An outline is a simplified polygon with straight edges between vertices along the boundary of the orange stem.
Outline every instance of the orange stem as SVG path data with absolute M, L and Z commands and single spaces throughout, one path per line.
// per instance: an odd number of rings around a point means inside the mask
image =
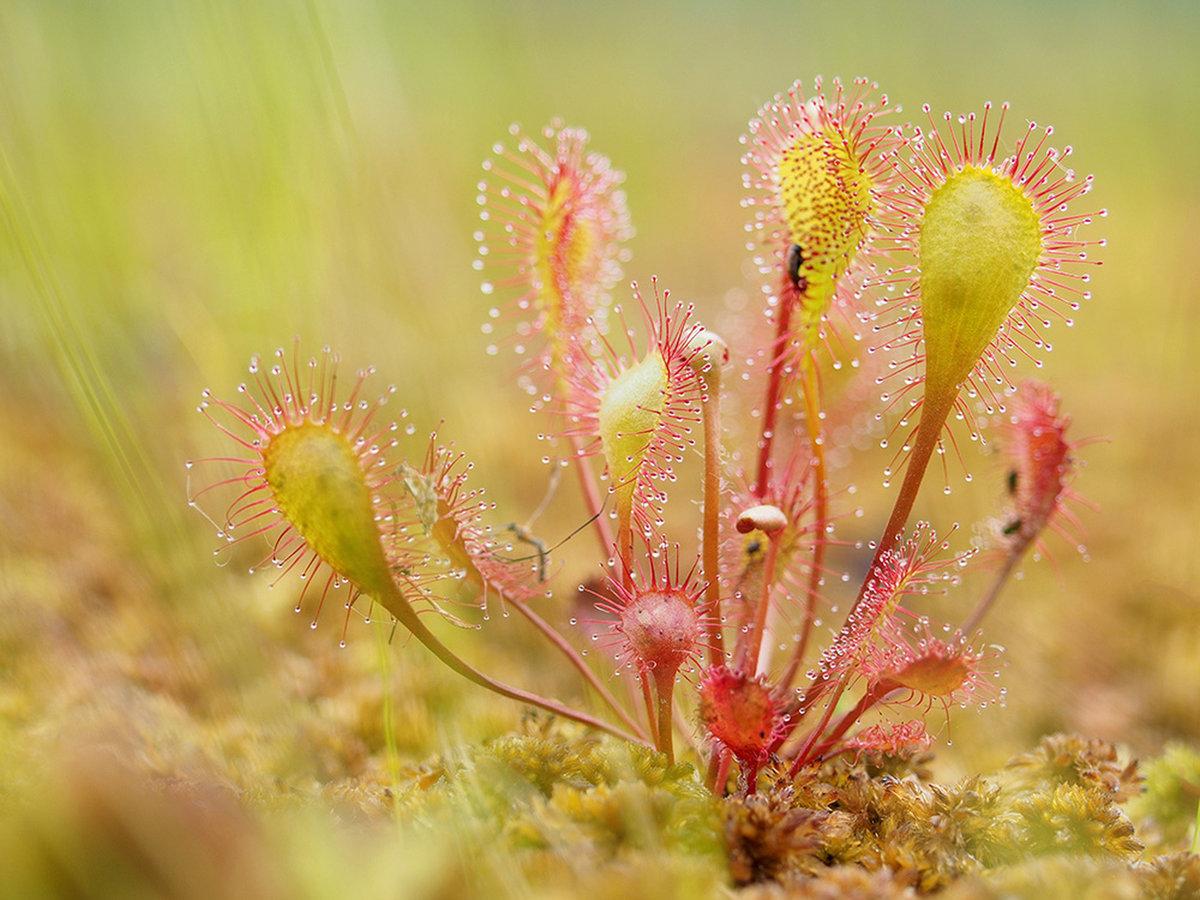
M 862 601 L 875 569 L 884 553 L 894 545 L 901 535 L 910 515 L 926 471 L 956 395 L 952 394 L 948 399 L 932 404 L 927 394 L 902 484 L 890 516 L 877 545 L 876 550 L 854 603 L 846 615 L 847 622 L 855 614 Z M 832 685 L 818 674 L 813 677 L 804 693 L 805 700 L 802 709 L 801 718 Z
M 876 550 L 854 603 L 847 616 L 852 616 L 861 603 L 872 575 L 883 554 L 892 548 L 902 534 L 912 510 L 929 463 L 940 439 L 941 433 L 954 400 L 954 396 L 950 397 L 948 402 L 931 403 L 927 394 L 902 483 L 890 517 L 877 544 Z

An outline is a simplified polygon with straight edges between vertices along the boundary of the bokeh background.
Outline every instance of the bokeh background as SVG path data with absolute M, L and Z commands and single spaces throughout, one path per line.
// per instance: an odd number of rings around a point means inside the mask
M 171 889 L 219 892 L 221 863 L 268 887 L 300 883 L 311 896 L 344 890 L 444 890 L 455 848 L 437 839 L 396 854 L 390 827 L 348 827 L 421 759 L 513 728 L 521 710 L 467 690 L 417 647 L 360 625 L 341 652 L 334 619 L 312 633 L 291 612 L 291 588 L 213 565 L 211 528 L 186 508 L 183 461 L 217 445 L 195 408 L 202 387 L 229 392 L 250 357 L 300 336 L 309 347 L 333 343 L 351 365 L 376 363 L 421 432 L 438 424 L 472 454 L 502 523 L 525 518 L 546 489 L 545 453 L 508 359 L 487 357 L 480 327 L 489 304 L 472 269 L 479 163 L 512 120 L 534 130 L 556 115 L 590 129 L 594 145 L 624 170 L 635 227 L 629 276 L 657 275 L 714 321 L 759 313 L 742 231 L 739 136 L 760 102 L 800 77 L 868 74 L 912 115 L 924 101 L 955 112 L 1010 99 L 1015 121 L 1052 122 L 1080 172 L 1094 172 L 1108 245 L 1092 302 L 1038 373 L 1060 389 L 1078 435 L 1108 438 L 1087 448 L 1077 488 L 1101 508 L 1084 514 L 1090 562 L 1054 542 L 1056 563 L 1029 563 L 990 623 L 990 639 L 1007 647 L 1008 706 L 956 717 L 937 764 L 947 777 L 996 765 L 1049 730 L 1072 729 L 1154 755 L 1167 740 L 1200 741 L 1200 554 L 1198 253 L 1200 10 L 1194 3 L 560 3 L 12 3 L 0 5 L 0 804 L 22 810 L 0 842 L 26 886 L 121 885 L 123 866 L 143 867 Z M 464 649 L 510 677 L 570 695 L 577 689 L 512 623 L 497 622 Z M 999 463 L 969 447 L 973 485 L 924 498 L 923 516 L 970 529 L 995 509 L 1002 490 Z M 868 450 L 838 477 L 861 488 L 841 533 L 848 541 L 873 537 L 889 508 L 878 480 L 887 451 Z M 576 540 L 555 557 L 557 618 L 566 619 L 574 583 L 597 566 L 590 547 Z M 547 537 L 566 535 L 583 515 L 568 484 L 538 526 Z M 180 804 L 143 791 L 114 757 L 199 799 Z M 962 610 L 980 582 L 975 578 L 943 604 Z

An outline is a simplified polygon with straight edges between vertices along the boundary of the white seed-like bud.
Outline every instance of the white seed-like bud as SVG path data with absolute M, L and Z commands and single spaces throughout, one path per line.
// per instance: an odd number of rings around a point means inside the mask
M 786 516 L 778 507 L 772 505 L 764 504 L 748 508 L 739 514 L 736 523 L 736 528 L 739 533 L 745 534 L 757 529 L 762 531 L 769 536 L 774 536 L 784 529 L 788 523 Z

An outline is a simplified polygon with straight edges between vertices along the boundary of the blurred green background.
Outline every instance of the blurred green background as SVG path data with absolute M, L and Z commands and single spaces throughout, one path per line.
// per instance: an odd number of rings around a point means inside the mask
M 1074 435 L 1110 438 L 1088 449 L 1077 487 L 1102 508 L 1085 516 L 1090 563 L 1059 543 L 1056 565 L 1030 564 L 991 622 L 990 637 L 1007 648 L 1008 708 L 957 717 L 941 763 L 948 774 L 996 764 L 1046 731 L 1072 728 L 1154 754 L 1166 739 L 1200 740 L 1200 561 L 1200 410 L 1197 210 L 1200 206 L 1199 7 L 1193 3 L 678 4 L 398 3 L 13 3 L 0 4 L 0 766 L 0 798 L 29 797 L 108 746 L 164 779 L 193 776 L 264 804 L 380 783 L 430 753 L 511 728 L 520 711 L 464 690 L 417 646 L 381 646 L 365 628 L 339 653 L 333 624 L 310 634 L 291 614 L 291 593 L 211 564 L 211 530 L 185 509 L 183 460 L 217 444 L 194 408 L 202 387 L 228 393 L 251 355 L 301 337 L 310 347 L 333 343 L 352 366 L 375 362 L 421 431 L 438 424 L 472 454 L 502 522 L 525 517 L 544 492 L 543 449 L 507 361 L 486 357 L 479 275 L 472 268 L 479 163 L 512 120 L 534 130 L 557 114 L 591 130 L 594 146 L 623 168 L 636 231 L 629 277 L 655 274 L 717 322 L 738 306 L 759 315 L 744 244 L 738 137 L 761 102 L 799 77 L 869 74 L 910 116 L 925 102 L 959 112 L 1010 99 L 1014 117 L 1052 123 L 1080 172 L 1093 172 L 1109 248 L 1077 329 L 1057 336 L 1045 370 L 1074 417 Z M 921 512 L 940 526 L 987 516 L 1001 495 L 999 468 L 969 447 L 975 484 L 946 501 L 932 492 Z M 528 637 L 500 622 L 469 650 L 517 679 L 572 694 L 571 678 L 522 661 Z M 846 525 L 847 539 L 873 537 L 888 508 L 877 481 L 887 453 L 875 449 L 850 468 L 867 515 Z M 564 534 L 582 518 L 568 486 L 541 525 L 547 535 Z M 563 554 L 562 595 L 596 563 L 578 541 Z M 45 826 L 46 855 L 69 869 L 79 858 L 57 825 Z M 308 858 L 314 887 L 342 859 L 348 848 L 329 843 Z M 304 858 L 311 830 L 294 824 L 288 852 Z M 353 878 L 391 878 L 364 866 Z

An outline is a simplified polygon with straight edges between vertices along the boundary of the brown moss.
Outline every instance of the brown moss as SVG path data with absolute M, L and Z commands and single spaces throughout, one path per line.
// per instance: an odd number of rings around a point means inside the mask
M 741 885 L 777 881 L 799 869 L 803 859 L 815 857 L 823 845 L 822 832 L 829 818 L 829 813 L 797 805 L 795 792 L 788 787 L 745 797 L 733 798 L 726 802 L 723 812 L 723 828 L 731 875 L 735 884 Z
M 1193 853 L 1178 853 L 1171 855 L 1158 857 L 1150 862 L 1136 866 L 1134 870 L 1144 897 L 1150 900 L 1186 900 L 1200 896 L 1200 855 Z
M 1065 784 L 1075 784 L 1098 788 L 1117 802 L 1122 802 L 1140 793 L 1142 782 L 1136 760 L 1122 763 L 1113 744 L 1097 739 L 1086 739 L 1077 735 L 1060 733 L 1044 737 L 1033 750 L 1014 757 L 1007 764 L 1007 770 L 1026 786 Z

